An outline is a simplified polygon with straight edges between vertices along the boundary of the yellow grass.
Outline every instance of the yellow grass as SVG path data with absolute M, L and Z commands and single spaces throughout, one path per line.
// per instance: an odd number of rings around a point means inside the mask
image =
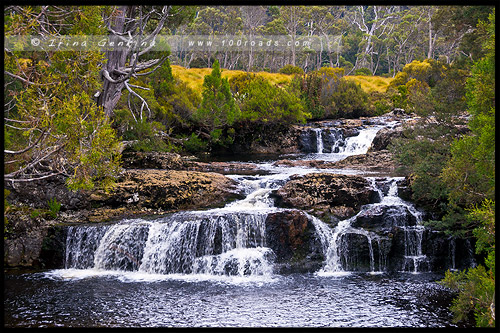
M 389 85 L 393 78 L 387 78 L 379 76 L 366 76 L 359 75 L 355 76 L 345 76 L 344 78 L 355 82 L 360 84 L 362 89 L 366 92 L 374 92 L 372 91 L 384 93 Z
M 175 65 L 171 65 L 172 70 L 172 74 L 179 79 L 187 84 L 188 86 L 196 91 L 201 92 L 204 78 L 205 75 L 209 75 L 213 69 L 209 68 L 192 68 L 188 69 L 181 66 Z M 257 72 L 253 74 L 264 77 L 271 83 L 281 86 L 291 81 L 293 75 L 288 75 L 279 73 Z M 244 71 L 238 70 L 229 70 L 223 69 L 221 74 L 223 78 L 227 78 L 229 79 L 234 76 L 245 73 Z
M 204 76 L 210 74 L 212 70 L 211 68 L 192 68 L 188 69 L 177 65 L 171 65 L 173 75 L 177 77 L 191 88 L 198 92 L 202 91 Z M 359 83 L 364 91 L 369 92 L 375 91 L 378 92 L 385 92 L 392 79 L 393 78 L 386 78 L 378 76 L 363 76 L 360 75 L 356 76 L 345 76 L 345 78 Z M 284 85 L 291 81 L 293 75 L 282 74 L 280 73 L 256 72 L 255 74 L 264 78 L 273 84 L 280 86 Z M 229 79 L 234 76 L 246 72 L 239 70 L 230 70 L 222 69 L 222 77 Z

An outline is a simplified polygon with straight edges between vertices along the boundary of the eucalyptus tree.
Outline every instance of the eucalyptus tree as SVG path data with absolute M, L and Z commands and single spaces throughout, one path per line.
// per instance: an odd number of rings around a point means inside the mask
M 266 21 L 268 17 L 266 9 L 264 6 L 242 6 L 241 9 L 243 24 L 250 40 L 252 40 L 257 31 L 258 27 L 262 26 Z M 251 47 L 248 53 L 248 60 L 247 71 L 251 71 L 253 66 L 254 60 L 254 51 L 252 47 Z
M 356 69 L 364 67 L 368 68 L 373 72 L 375 68 L 374 57 L 377 56 L 375 48 L 375 41 L 380 38 L 392 28 L 391 20 L 393 20 L 396 16 L 397 6 L 356 6 L 349 17 L 350 22 L 360 30 L 363 34 L 363 38 L 361 43 L 359 46 L 359 52 L 353 69 Z
M 296 43 L 299 33 L 303 27 L 307 11 L 307 8 L 304 6 L 280 6 L 280 15 L 282 22 L 287 34 L 290 38 L 291 56 L 290 65 L 295 66 L 296 64 Z

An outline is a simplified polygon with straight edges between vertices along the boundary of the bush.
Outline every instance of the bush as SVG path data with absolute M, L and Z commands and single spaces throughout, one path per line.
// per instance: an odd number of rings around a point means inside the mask
M 233 122 L 239 118 L 240 114 L 240 110 L 232 95 L 229 84 L 227 79 L 221 77 L 221 72 L 218 60 L 214 62 L 212 73 L 204 77 L 203 90 L 202 94 L 203 98 L 200 106 L 193 115 L 193 119 L 198 122 L 198 125 L 204 129 L 207 134 L 216 129 L 224 128 L 226 126 L 231 126 Z
M 288 124 L 305 123 L 306 119 L 310 118 L 310 114 L 306 112 L 303 103 L 298 96 L 294 93 L 293 89 L 284 89 L 271 84 L 266 80 L 260 77 L 256 77 L 255 79 L 249 82 L 243 92 L 246 97 L 242 100 L 241 109 L 241 119 L 253 122 L 267 122 Z
M 325 109 L 325 118 L 359 118 L 360 116 L 369 115 L 368 93 L 364 92 L 360 85 L 352 81 L 341 78 L 337 80 L 333 79 L 322 86 L 321 97 L 321 103 Z
M 56 218 L 59 211 L 60 211 L 61 205 L 56 199 L 57 198 L 54 198 L 48 201 L 49 212 L 49 215 L 53 217 L 54 218 Z
M 186 139 L 183 144 L 185 150 L 191 153 L 196 153 L 205 152 L 207 151 L 208 143 L 201 139 L 194 133 L 192 133 L 191 136 Z
M 256 75 L 252 73 L 244 73 L 238 74 L 230 78 L 228 82 L 229 82 L 230 88 L 232 93 L 234 94 L 238 94 L 242 93 L 249 83 L 256 79 Z
M 369 76 L 373 75 L 373 74 L 370 69 L 366 68 L 360 68 L 356 70 L 355 69 L 354 75 L 362 75 Z
M 293 74 L 297 74 L 301 75 L 304 74 L 304 70 L 301 68 L 297 66 L 292 66 L 294 65 L 287 64 L 279 70 L 279 73 L 285 74 L 289 74 L 289 75 Z

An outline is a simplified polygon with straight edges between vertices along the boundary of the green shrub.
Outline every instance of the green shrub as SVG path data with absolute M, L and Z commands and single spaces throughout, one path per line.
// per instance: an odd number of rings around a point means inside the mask
M 359 75 L 372 76 L 373 74 L 371 70 L 367 68 L 360 68 L 355 70 L 354 75 Z
M 193 119 L 197 122 L 200 127 L 204 129 L 207 135 L 215 129 L 223 128 L 226 126 L 231 126 L 233 122 L 239 118 L 240 114 L 240 110 L 232 95 L 229 84 L 227 79 L 221 77 L 221 71 L 218 60 L 216 60 L 213 65 L 213 69 L 211 74 L 205 76 L 204 79 L 202 96 L 203 98 L 200 106 L 193 115 Z
M 301 68 L 297 66 L 294 66 L 290 64 L 287 64 L 279 70 L 279 73 L 285 74 L 289 74 L 289 75 L 293 74 L 297 74 L 301 75 L 304 74 L 304 70 Z
M 60 211 L 61 205 L 56 199 L 57 198 L 52 198 L 52 199 L 48 201 L 48 204 L 49 210 L 48 214 L 54 218 L 56 218 L 59 211 Z
M 248 84 L 243 92 L 246 96 L 242 102 L 241 107 L 241 119 L 246 121 L 267 123 L 267 122 L 288 124 L 303 123 L 311 116 L 305 109 L 303 103 L 298 96 L 294 93 L 293 89 L 284 89 L 271 84 L 266 80 L 258 76 Z
M 368 94 L 364 92 L 360 85 L 352 81 L 342 78 L 338 79 L 330 79 L 327 83 L 322 85 L 321 98 L 321 103 L 325 109 L 325 118 L 357 118 L 370 114 L 370 109 L 368 101 Z
M 191 136 L 186 139 L 183 144 L 185 150 L 191 153 L 195 153 L 206 152 L 208 147 L 208 146 L 207 142 L 201 139 L 194 133 L 192 133 Z

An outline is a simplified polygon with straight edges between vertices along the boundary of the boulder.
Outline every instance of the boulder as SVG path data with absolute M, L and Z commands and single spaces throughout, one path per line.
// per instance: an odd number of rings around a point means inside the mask
M 371 152 L 385 150 L 392 141 L 393 139 L 398 138 L 403 136 L 403 127 L 397 127 L 392 129 L 386 128 L 379 130 L 373 140 L 368 152 Z
M 36 217 L 32 217 L 23 209 L 11 211 L 6 215 L 7 221 L 4 243 L 4 265 L 12 267 L 21 267 L 44 266 L 44 263 L 40 261 L 40 254 L 44 245 L 44 240 L 48 233 L 50 223 L 40 216 Z
M 367 171 L 379 171 L 392 172 L 397 168 L 397 163 L 394 161 L 393 154 L 387 150 L 381 150 L 379 151 L 373 151 L 366 153 L 368 154 L 353 155 L 339 161 L 331 163 L 325 163 L 319 166 L 321 168 L 346 168 Z
M 321 216 L 325 214 L 330 214 L 340 219 L 344 219 L 354 215 L 360 208 L 364 204 L 375 202 L 379 197 L 377 192 L 372 189 L 368 181 L 361 176 L 324 173 L 312 173 L 301 177 L 297 177 L 289 181 L 274 194 L 278 206 L 295 208 L 307 210 L 313 210 L 315 214 Z
M 375 232 L 379 234 L 387 234 L 397 227 L 416 226 L 417 221 L 416 217 L 405 206 L 393 205 L 395 206 L 387 205 L 376 205 L 359 213 L 351 224 L 352 227 L 361 228 Z
M 322 253 L 320 241 L 316 237 L 314 225 L 304 213 L 297 210 L 288 210 L 286 211 L 272 213 L 268 215 L 265 222 L 266 226 L 266 243 L 274 252 L 276 256 L 275 261 L 278 273 L 307 272 L 313 272 L 320 268 L 323 263 L 324 258 Z
M 26 205 L 35 208 L 39 208 L 48 209 L 48 201 L 54 199 L 61 204 L 60 211 L 90 208 L 88 198 L 88 192 L 84 191 L 72 191 L 68 189 L 65 182 L 66 178 L 62 176 L 56 176 L 38 181 L 26 182 L 19 182 L 13 183 L 9 182 L 5 182 L 5 188 L 10 191 L 8 199 L 11 204 L 18 205 Z

